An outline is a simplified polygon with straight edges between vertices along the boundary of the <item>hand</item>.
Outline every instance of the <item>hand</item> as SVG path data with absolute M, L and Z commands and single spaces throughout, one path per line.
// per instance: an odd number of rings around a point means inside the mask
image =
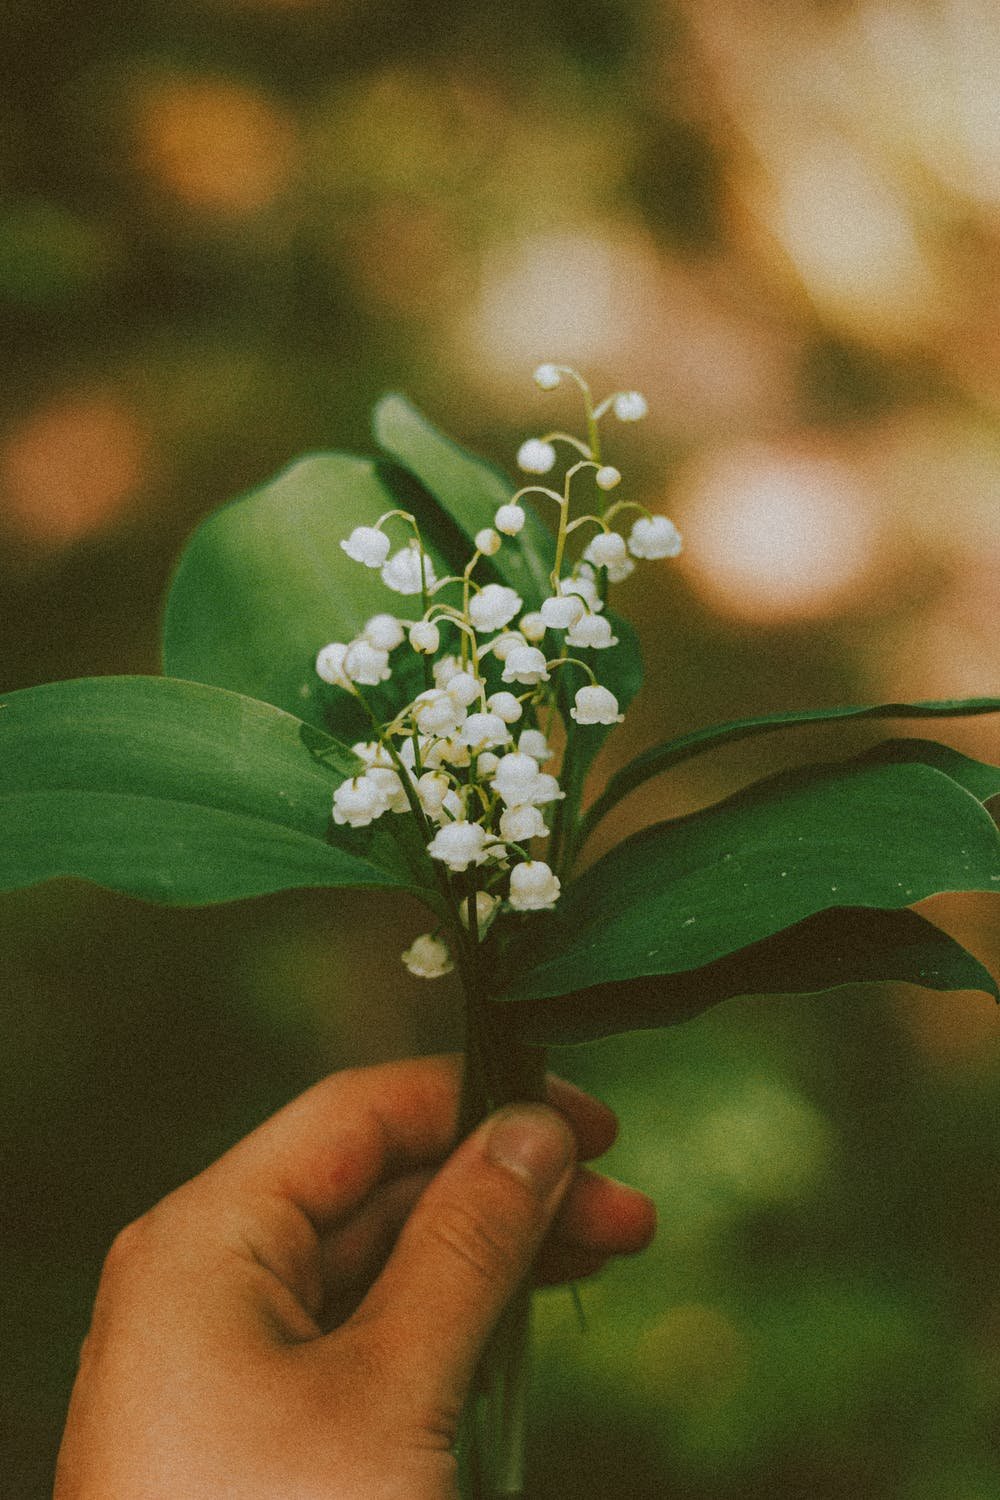
M 502 1109 L 452 1152 L 460 1071 L 455 1059 L 435 1058 L 341 1072 L 308 1091 L 119 1235 L 104 1268 L 60 1453 L 54 1500 L 453 1500 L 458 1493 L 452 1444 L 475 1367 L 503 1306 L 535 1263 L 538 1279 L 552 1281 L 586 1276 L 613 1255 L 643 1249 L 654 1231 L 653 1207 L 644 1196 L 575 1165 L 608 1149 L 616 1122 L 606 1107 L 562 1081 L 549 1081 L 550 1104 Z

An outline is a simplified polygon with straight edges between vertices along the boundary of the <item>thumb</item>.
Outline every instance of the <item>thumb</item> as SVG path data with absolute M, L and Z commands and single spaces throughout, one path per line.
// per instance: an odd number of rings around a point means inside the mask
M 391 1257 L 356 1314 L 374 1331 L 380 1331 L 397 1370 L 405 1368 L 406 1388 L 456 1411 L 464 1402 L 476 1366 L 503 1307 L 525 1277 L 575 1172 L 575 1141 L 564 1119 L 548 1106 L 531 1104 L 506 1107 L 487 1120 L 457 1149 L 428 1185 L 402 1230 Z

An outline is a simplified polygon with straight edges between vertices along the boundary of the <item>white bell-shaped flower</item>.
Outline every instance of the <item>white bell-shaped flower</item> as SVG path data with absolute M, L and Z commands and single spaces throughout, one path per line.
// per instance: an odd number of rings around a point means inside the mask
M 446 798 L 452 788 L 448 777 L 438 772 L 426 771 L 416 781 L 416 791 L 421 807 L 428 816 L 435 818 L 441 813 Z
M 432 673 L 435 684 L 438 688 L 446 688 L 452 677 L 463 669 L 460 660 L 456 655 L 446 654 L 435 661 L 432 666 Z
M 524 472 L 540 475 L 547 473 L 553 468 L 556 462 L 556 450 L 552 444 L 541 439 L 534 438 L 524 441 L 517 452 L 517 464 Z
M 537 806 L 530 804 L 516 804 L 505 808 L 500 817 L 499 824 L 501 836 L 510 843 L 523 844 L 536 837 L 544 837 L 549 833 L 542 814 Z
M 557 366 L 550 362 L 546 362 L 539 365 L 534 372 L 533 379 L 539 388 L 546 391 L 552 390 L 560 384 L 561 374 Z
M 600 531 L 592 538 L 583 555 L 585 560 L 595 567 L 611 567 L 618 565 L 627 558 L 627 550 L 624 538 L 617 531 L 604 532 Z
M 546 624 L 540 612 L 534 611 L 522 615 L 518 623 L 519 630 L 526 641 L 533 644 L 539 643 L 544 637 L 546 630 Z
M 350 746 L 352 750 L 365 764 L 369 768 L 393 769 L 393 760 L 386 746 L 377 740 L 370 742 L 358 742 Z
M 538 763 L 532 756 L 516 751 L 503 755 L 492 779 L 493 789 L 508 806 L 530 801 L 530 794 L 540 773 Z
M 444 941 L 432 934 L 426 933 L 417 937 L 409 948 L 401 954 L 402 962 L 412 975 L 425 979 L 435 979 L 451 971 L 454 966 L 449 950 Z
M 510 622 L 522 607 L 523 601 L 513 589 L 503 585 L 492 583 L 486 585 L 470 599 L 468 610 L 469 620 L 477 632 L 491 632 L 501 629 Z
M 506 657 L 502 677 L 503 682 L 531 685 L 550 680 L 545 655 L 536 647 L 524 645 L 514 647 Z
M 587 613 L 567 632 L 566 641 L 570 647 L 579 648 L 604 649 L 618 644 L 618 638 L 613 635 L 610 621 L 603 615 Z
M 620 562 L 607 565 L 607 576 L 609 583 L 615 584 L 625 581 L 635 570 L 636 564 L 631 557 L 626 556 Z
M 394 769 L 373 765 L 366 774 L 380 789 L 386 797 L 388 811 L 398 814 L 404 814 L 410 811 L 410 804 L 402 780 Z
M 592 570 L 585 562 L 573 576 L 561 579 L 559 585 L 559 593 L 565 595 L 574 595 L 580 597 L 591 611 L 598 613 L 603 611 L 604 605 Z
M 640 420 L 648 414 L 648 405 L 643 395 L 637 391 L 629 391 L 617 394 L 613 399 L 612 408 L 617 419 L 624 422 L 632 422 Z
M 472 703 L 482 699 L 484 684 L 472 673 L 464 670 L 460 671 L 450 676 L 445 689 L 449 695 L 464 708 L 468 708 Z
M 682 549 L 682 538 L 674 523 L 665 516 L 658 515 L 648 518 L 640 518 L 633 526 L 629 537 L 628 546 L 633 556 L 652 560 L 677 557 Z
M 568 629 L 584 615 L 586 607 L 581 597 L 577 594 L 562 594 L 544 599 L 540 608 L 540 615 L 547 628 Z
M 488 779 L 494 775 L 499 763 L 500 758 L 493 750 L 486 750 L 478 754 L 477 766 L 479 775 L 483 778 Z
M 433 655 L 440 647 L 440 632 L 437 625 L 424 619 L 414 623 L 410 628 L 408 636 L 410 646 L 420 654 Z
M 544 764 L 556 753 L 549 744 L 544 733 L 536 729 L 526 729 L 521 734 L 518 741 L 518 752 L 531 757 L 540 764 Z
M 340 542 L 341 549 L 352 559 L 370 568 L 379 568 L 386 562 L 390 549 L 390 539 L 377 528 L 366 526 L 359 526 L 354 528 L 347 539 Z
M 468 767 L 471 762 L 470 750 L 457 736 L 431 737 L 422 752 L 424 768 L 436 770 L 445 765 L 460 768 Z
M 543 910 L 552 908 L 560 895 L 561 883 L 545 861 L 527 861 L 515 866 L 510 875 L 509 901 L 512 908 L 520 911 Z
M 476 712 L 468 715 L 459 731 L 459 738 L 472 752 L 476 753 L 505 745 L 511 741 L 511 732 L 504 720 L 498 715 L 492 713 Z
M 525 637 L 519 630 L 503 632 L 492 640 L 482 649 L 491 652 L 499 661 L 505 661 L 510 652 L 518 646 L 523 646 L 527 644 Z
M 474 543 L 477 550 L 484 556 L 493 556 L 498 552 L 502 544 L 500 534 L 490 526 L 482 529 L 475 534 Z
M 400 645 L 405 637 L 404 627 L 396 617 L 387 613 L 381 613 L 368 620 L 362 632 L 363 636 L 374 648 L 390 652 Z
M 315 670 L 323 681 L 346 689 L 351 689 L 351 680 L 343 670 L 344 661 L 348 648 L 348 643 L 332 642 L 323 647 L 318 654 L 315 663 Z
M 335 824 L 356 827 L 367 826 L 388 810 L 389 802 L 384 790 L 369 774 L 366 773 L 342 783 L 334 792 L 332 813 Z
M 617 697 L 606 688 L 600 685 L 591 685 L 580 688 L 575 695 L 575 705 L 570 711 L 571 717 L 582 725 L 602 724 L 607 725 L 622 722 L 624 715 L 619 713 Z
M 382 566 L 381 577 L 384 584 L 395 592 L 404 596 L 420 594 L 422 590 L 421 579 L 421 556 L 417 543 L 413 541 L 392 555 Z M 424 580 L 428 589 L 432 588 L 436 581 L 434 570 L 430 559 L 424 555 Z
M 507 691 L 499 691 L 490 695 L 487 700 L 487 708 L 490 712 L 499 716 L 505 723 L 510 724 L 517 722 L 523 715 L 523 706 L 515 695 Z
M 543 805 L 552 801 L 564 799 L 566 794 L 560 787 L 555 776 L 540 771 L 530 789 L 528 800 L 532 806 Z
M 411 713 L 418 728 L 424 735 L 448 736 L 456 732 L 465 717 L 465 708 L 444 689 L 435 688 L 422 691 L 413 702 Z
M 462 873 L 471 866 L 480 866 L 490 857 L 491 849 L 498 841 L 480 825 L 464 819 L 459 819 L 440 828 L 427 846 L 430 856 L 444 863 L 451 871 Z
M 358 684 L 372 686 L 389 679 L 391 675 L 387 651 L 378 649 L 362 637 L 349 644 L 343 662 L 343 672 L 354 682 Z
M 525 524 L 526 516 L 524 509 L 516 503 L 506 503 L 498 508 L 494 517 L 494 525 L 497 531 L 511 537 L 519 535 Z

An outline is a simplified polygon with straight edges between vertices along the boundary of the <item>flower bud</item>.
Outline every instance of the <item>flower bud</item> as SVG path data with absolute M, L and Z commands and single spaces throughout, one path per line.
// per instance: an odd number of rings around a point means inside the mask
M 408 637 L 411 647 L 420 654 L 434 654 L 440 647 L 440 632 L 437 625 L 424 619 L 416 622 L 411 626 Z
M 470 599 L 468 610 L 469 620 L 477 632 L 489 632 L 499 630 L 509 623 L 522 607 L 523 601 L 513 589 L 503 585 L 492 583 L 486 585 Z
M 646 416 L 648 411 L 648 405 L 642 394 L 636 391 L 618 393 L 613 399 L 612 408 L 617 419 L 624 422 L 632 422 L 640 420 Z
M 494 518 L 494 525 L 496 530 L 508 536 L 517 536 L 525 525 L 526 517 L 525 512 L 522 507 L 515 503 L 508 503 L 499 507 Z
M 401 956 L 402 962 L 412 975 L 426 979 L 435 979 L 451 971 L 454 966 L 447 945 L 440 939 L 432 934 L 428 933 L 418 936 L 410 947 Z
M 405 637 L 404 629 L 399 620 L 387 613 L 381 613 L 369 619 L 364 628 L 362 634 L 367 641 L 378 650 L 391 651 L 400 645 Z
M 493 556 L 498 552 L 501 546 L 501 538 L 494 528 L 488 527 L 476 532 L 474 540 L 476 549 L 485 556 Z
M 570 711 L 571 717 L 582 725 L 600 724 L 609 725 L 622 721 L 625 715 L 618 713 L 618 702 L 615 696 L 605 687 L 598 685 L 581 687 L 575 695 L 575 705 Z
M 515 723 L 522 717 L 523 707 L 516 696 L 506 691 L 499 691 L 489 696 L 487 700 L 487 707 L 490 712 L 497 715 L 507 724 Z
M 539 388 L 546 391 L 553 389 L 559 385 L 561 378 L 560 370 L 554 364 L 546 362 L 538 366 L 534 372 L 533 379 Z
M 516 910 L 524 911 L 550 909 L 559 897 L 561 887 L 560 881 L 544 861 L 527 861 L 514 867 L 511 872 L 509 898 L 510 905 Z
M 451 653 L 441 657 L 433 663 L 432 670 L 435 685 L 440 688 L 446 688 L 452 677 L 462 670 L 459 658 Z
M 504 632 L 490 641 L 486 649 L 492 652 L 498 660 L 505 661 L 510 652 L 517 647 L 527 644 L 524 635 L 518 630 Z
M 351 679 L 344 673 L 343 666 L 348 647 L 347 643 L 333 642 L 323 647 L 317 655 L 315 669 L 320 678 L 327 683 L 347 689 L 351 689 Z
M 621 473 L 614 466 L 604 465 L 599 468 L 595 475 L 595 484 L 603 491 L 609 491 L 618 485 L 621 480 Z
M 463 708 L 467 708 L 482 697 L 484 685 L 473 673 L 463 670 L 450 675 L 445 691 Z
M 352 559 L 370 568 L 380 568 L 388 556 L 390 548 L 389 538 L 377 528 L 365 526 L 359 526 L 354 528 L 349 538 L 340 542 L 341 549 Z
M 556 464 L 556 450 L 552 444 L 540 439 L 529 439 L 520 446 L 517 455 L 517 464 L 524 472 L 540 475 L 548 473 Z
M 499 904 L 499 898 L 484 891 L 477 891 L 475 895 L 475 902 L 478 933 L 483 934 L 491 922 Z M 460 908 L 460 917 L 464 926 L 468 929 L 469 923 L 467 902 L 463 901 Z
M 542 731 L 535 729 L 526 729 L 521 734 L 518 741 L 518 753 L 529 756 L 542 765 L 551 759 L 555 752 L 549 745 L 545 735 Z
M 527 642 L 538 643 L 543 639 L 547 627 L 543 616 L 538 612 L 529 612 L 522 616 L 518 623 L 519 629 Z
M 682 550 L 682 539 L 674 523 L 664 516 L 656 515 L 649 518 L 641 518 L 635 522 L 629 537 L 628 547 L 634 557 L 649 559 L 675 558 Z
M 430 771 L 422 773 L 416 783 L 417 795 L 422 809 L 430 817 L 436 817 L 441 811 L 451 787 L 449 779 L 444 775 Z

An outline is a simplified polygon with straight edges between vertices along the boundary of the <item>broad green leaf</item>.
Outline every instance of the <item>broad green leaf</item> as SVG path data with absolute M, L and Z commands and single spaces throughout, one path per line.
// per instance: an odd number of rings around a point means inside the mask
M 320 454 L 301 459 L 260 489 L 210 515 L 196 530 L 182 557 L 170 589 L 164 623 L 164 669 L 168 675 L 224 687 L 276 705 L 305 720 L 355 738 L 366 728 L 348 694 L 326 687 L 313 671 L 317 651 L 330 640 L 351 640 L 376 612 L 419 613 L 419 597 L 406 599 L 384 587 L 378 573 L 348 558 L 339 544 L 356 525 L 370 524 L 400 503 L 396 493 L 374 462 L 341 454 Z M 429 550 L 439 575 L 446 571 L 446 562 L 433 544 L 433 519 L 428 526 Z M 399 520 L 388 523 L 394 544 L 404 545 L 410 530 Z
M 998 986 L 984 966 L 952 938 L 914 912 L 838 908 L 820 912 L 788 929 L 705 966 L 688 971 L 594 985 L 572 994 L 533 999 L 522 985 L 518 1001 L 504 1008 L 505 1025 L 523 1044 L 560 1045 L 593 1040 L 614 1033 L 677 1024 L 726 999 L 743 994 L 812 994 L 852 984 L 888 981 L 906 982 L 935 990 L 981 990 L 998 999 Z
M 379 401 L 373 412 L 373 431 L 379 446 L 414 476 L 454 520 L 470 545 L 477 531 L 492 525 L 495 512 L 514 493 L 512 484 L 497 468 L 467 452 L 439 431 L 401 394 L 388 394 Z M 504 541 L 500 550 L 488 563 L 502 581 L 517 590 L 527 606 L 534 607 L 550 592 L 549 577 L 554 551 L 553 536 L 528 502 L 525 506 L 527 520 L 518 538 Z
M 208 904 L 301 886 L 413 886 L 405 874 L 328 842 L 332 787 L 358 764 L 349 750 L 275 707 L 220 689 L 171 679 L 110 677 L 58 683 L 19 691 L 0 698 L 0 890 L 62 876 L 80 877 L 146 899 L 179 904 Z
M 712 963 L 835 905 L 900 909 L 939 891 L 1000 890 L 1000 834 L 982 805 L 949 775 L 921 761 L 880 763 L 864 758 L 781 773 L 695 814 L 653 826 L 620 844 L 567 889 L 552 920 L 526 933 L 504 996 L 542 998 L 652 974 L 674 974 Z
M 583 842 L 603 816 L 622 799 L 649 779 L 689 758 L 720 745 L 783 729 L 838 719 L 917 718 L 955 717 L 1000 711 L 1000 696 L 954 700 L 883 704 L 872 706 L 840 706 L 810 710 L 790 710 L 705 727 L 646 750 L 615 774 L 585 815 L 579 843 Z

